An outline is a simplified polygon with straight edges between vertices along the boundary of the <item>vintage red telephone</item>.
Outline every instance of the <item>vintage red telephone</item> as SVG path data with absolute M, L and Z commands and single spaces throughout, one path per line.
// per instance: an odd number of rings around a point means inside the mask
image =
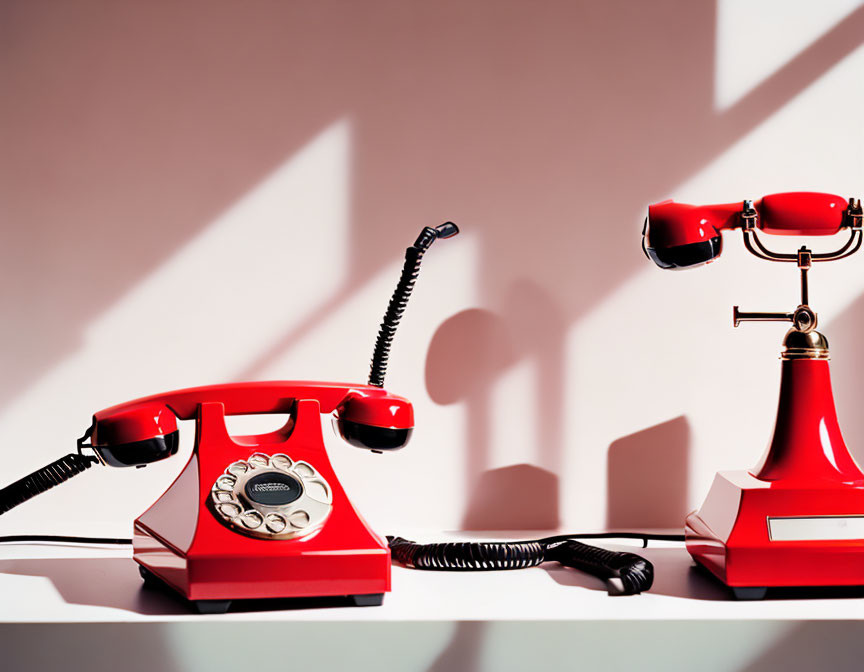
M 375 347 L 368 384 L 276 381 L 228 384 L 185 389 L 139 399 L 97 412 L 75 452 L 0 490 L 0 514 L 96 464 L 139 468 L 177 453 L 178 445 L 177 419 L 196 421 L 195 447 L 187 465 L 166 492 L 134 522 L 134 557 L 146 582 L 166 584 L 207 614 L 226 611 L 232 600 L 254 598 L 348 596 L 357 606 L 380 604 L 390 587 L 390 551 L 386 540 L 373 532 L 353 507 L 332 469 L 322 439 L 320 413 L 333 414 L 336 430 L 348 444 L 376 452 L 395 450 L 407 444 L 414 424 L 412 403 L 383 389 L 391 343 L 415 283 L 423 256 L 436 239 L 455 236 L 459 228 L 450 221 L 435 228 L 426 227 L 407 251 L 402 274 L 383 321 Z M 226 415 L 290 413 L 287 423 L 278 431 L 254 436 L 229 436 L 225 422 Z
M 175 454 L 178 448 L 177 419 L 196 421 L 195 446 L 189 462 L 169 489 L 134 522 L 133 556 L 146 583 L 170 587 L 205 613 L 225 612 L 234 599 L 346 596 L 356 605 L 379 605 L 390 588 L 390 557 L 406 567 L 429 570 L 474 571 L 518 569 L 553 561 L 604 578 L 611 594 L 635 595 L 652 587 L 653 565 L 636 554 L 612 551 L 578 542 L 577 538 L 673 539 L 678 536 L 626 532 L 563 535 L 522 541 L 419 544 L 396 536 L 384 539 L 373 532 L 354 509 L 334 473 L 323 444 L 319 413 L 333 413 L 337 431 L 349 444 L 379 453 L 403 447 L 410 437 L 414 423 L 411 402 L 382 390 L 392 340 L 417 278 L 423 254 L 437 238 L 449 238 L 459 231 L 450 221 L 434 229 L 427 226 L 406 253 L 401 277 L 384 317 L 374 351 L 368 384 L 275 381 L 198 387 L 142 398 L 97 412 L 88 430 L 78 441 L 78 450 L 0 490 L 0 514 L 97 464 L 119 467 L 142 467 Z M 278 431 L 256 436 L 229 436 L 225 423 L 226 415 L 288 413 L 289 421 Z M 16 535 L 0 537 L 0 542 L 39 541 L 130 543 L 128 539 Z
M 796 263 L 800 270 L 801 302 L 793 312 L 742 312 L 733 307 L 734 327 L 745 321 L 786 321 L 792 324 L 784 339 L 779 406 L 773 438 L 759 463 L 749 471 L 718 472 L 703 507 L 687 516 L 685 530 L 687 548 L 695 560 L 728 585 L 739 599 L 761 599 L 771 587 L 864 585 L 864 475 L 850 454 L 840 432 L 830 383 L 828 342 L 816 329 L 818 317 L 809 305 L 807 274 L 813 263 L 841 259 L 855 253 L 862 244 L 862 202 L 829 194 L 801 192 L 774 194 L 755 202 L 694 206 L 667 201 L 650 206 L 643 233 L 643 250 L 663 269 L 683 269 L 711 262 L 721 254 L 723 230 L 741 229 L 746 249 L 763 260 Z M 766 248 L 756 231 L 775 235 L 824 236 L 848 232 L 848 238 L 838 250 L 818 254 L 803 246 L 795 253 L 779 253 Z

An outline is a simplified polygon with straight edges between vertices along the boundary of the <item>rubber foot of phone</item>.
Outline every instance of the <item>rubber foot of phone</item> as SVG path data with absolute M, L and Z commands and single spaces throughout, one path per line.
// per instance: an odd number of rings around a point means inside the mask
M 193 602 L 195 608 L 199 614 L 223 614 L 227 612 L 232 604 L 232 600 L 197 600 Z
M 732 587 L 732 592 L 737 600 L 760 600 L 766 597 L 768 588 L 766 587 Z
M 381 593 L 379 594 L 374 594 L 354 595 L 350 597 L 354 605 L 359 607 L 372 606 L 382 606 L 385 594 Z
M 140 564 L 138 567 L 139 573 L 143 581 L 146 588 L 157 588 L 163 585 L 162 581 L 154 574 L 149 570 Z

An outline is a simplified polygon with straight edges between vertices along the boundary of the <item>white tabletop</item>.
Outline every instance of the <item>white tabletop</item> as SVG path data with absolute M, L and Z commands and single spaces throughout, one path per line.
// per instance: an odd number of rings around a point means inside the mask
M 760 601 L 744 602 L 734 601 L 725 587 L 693 566 L 682 544 L 653 542 L 650 549 L 603 543 L 606 547 L 639 552 L 655 564 L 655 583 L 650 592 L 638 596 L 610 597 L 602 581 L 551 562 L 526 570 L 491 572 L 432 572 L 393 567 L 392 590 L 381 607 L 363 608 L 336 606 L 321 608 L 297 607 L 287 601 L 237 603 L 227 615 L 197 616 L 171 593 L 143 588 L 129 548 L 85 547 L 24 544 L 0 544 L 0 622 L 161 622 L 203 619 L 274 621 L 408 621 L 619 620 L 767 619 L 774 620 L 861 619 L 864 615 L 864 593 L 843 594 L 825 593 L 782 595 Z M 422 541 L 494 536 L 462 533 L 411 535 Z M 509 537 L 497 532 L 495 538 Z

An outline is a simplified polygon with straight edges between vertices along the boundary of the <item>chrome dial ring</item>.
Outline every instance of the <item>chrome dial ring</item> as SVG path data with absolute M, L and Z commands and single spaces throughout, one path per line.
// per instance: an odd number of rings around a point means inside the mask
M 211 489 L 212 509 L 219 518 L 237 532 L 256 538 L 282 540 L 302 537 L 314 533 L 324 525 L 332 510 L 332 490 L 326 481 L 310 463 L 303 461 L 294 461 L 283 453 L 271 455 L 259 452 L 229 465 L 217 479 Z

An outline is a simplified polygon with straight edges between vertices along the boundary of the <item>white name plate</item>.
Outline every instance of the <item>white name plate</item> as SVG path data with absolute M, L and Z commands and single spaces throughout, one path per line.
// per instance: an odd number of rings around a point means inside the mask
M 864 515 L 848 516 L 820 516 L 798 517 L 768 517 L 769 536 L 772 541 L 843 540 L 864 540 Z

